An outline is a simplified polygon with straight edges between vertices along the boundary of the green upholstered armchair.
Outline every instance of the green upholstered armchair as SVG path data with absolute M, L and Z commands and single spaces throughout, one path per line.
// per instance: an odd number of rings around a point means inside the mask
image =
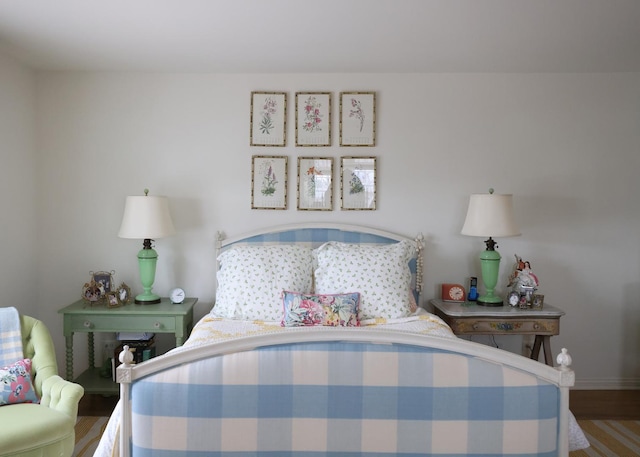
M 78 404 L 85 390 L 79 385 L 65 380 L 59 376 L 53 342 L 49 332 L 43 322 L 28 316 L 21 316 L 21 328 L 24 357 L 32 360 L 32 376 L 34 387 L 40 399 L 40 404 L 24 403 L 0 406 L 0 456 L 17 455 L 26 457 L 71 456 L 75 446 L 75 434 L 74 429 L 77 417 Z

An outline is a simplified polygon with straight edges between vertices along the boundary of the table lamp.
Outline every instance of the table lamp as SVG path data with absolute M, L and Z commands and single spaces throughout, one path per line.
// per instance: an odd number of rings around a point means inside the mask
M 489 189 L 489 194 L 471 194 L 466 218 L 461 232 L 463 235 L 489 237 L 485 240 L 486 248 L 480 256 L 482 278 L 485 288 L 485 294 L 478 297 L 477 304 L 487 306 L 503 306 L 503 299 L 494 293 L 498 279 L 501 256 L 494 248 L 498 247 L 492 237 L 507 237 L 521 235 L 513 216 L 512 195 L 502 195 L 494 194 L 494 189 Z
M 145 196 L 127 196 L 124 213 L 118 236 L 122 238 L 135 239 L 143 239 L 143 249 L 138 252 L 138 257 L 140 277 L 144 291 L 135 297 L 135 303 L 142 304 L 149 304 L 160 303 L 160 297 L 152 292 L 152 287 L 155 279 L 156 265 L 158 256 L 152 245 L 153 240 L 175 234 L 175 229 L 170 215 L 167 198 L 160 196 L 148 196 L 149 189 L 144 189 Z

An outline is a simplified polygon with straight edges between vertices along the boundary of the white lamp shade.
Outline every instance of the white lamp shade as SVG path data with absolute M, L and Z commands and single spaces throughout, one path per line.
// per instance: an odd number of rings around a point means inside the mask
M 118 236 L 122 238 L 141 239 L 156 239 L 166 237 L 175 234 L 175 229 L 170 215 L 167 197 L 157 196 L 129 196 L 126 198 L 124 214 Z
M 513 212 L 512 195 L 508 194 L 501 195 L 492 193 L 490 194 L 471 194 L 468 209 L 465 221 L 461 232 L 463 235 L 489 237 L 504 237 L 517 236 L 521 234 L 514 218 Z

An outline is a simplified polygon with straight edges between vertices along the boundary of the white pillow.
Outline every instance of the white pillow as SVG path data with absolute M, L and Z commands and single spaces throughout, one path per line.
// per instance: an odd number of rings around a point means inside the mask
M 382 245 L 362 245 L 334 242 L 328 242 L 317 248 L 314 252 L 317 264 L 315 275 L 315 294 L 331 294 L 351 292 L 359 292 L 361 296 L 359 317 L 361 320 L 381 317 L 389 319 L 408 316 L 411 312 L 411 305 L 409 299 L 411 279 L 409 264 L 416 249 L 409 241 L 401 241 L 397 243 Z
M 255 246 L 243 245 L 229 248 L 218 257 L 221 267 L 217 274 L 218 286 L 216 293 L 216 302 L 212 312 L 217 316 L 236 319 L 251 320 L 280 321 L 282 317 L 282 291 L 287 290 L 305 293 L 312 293 L 312 250 L 308 247 L 292 245 L 261 245 Z

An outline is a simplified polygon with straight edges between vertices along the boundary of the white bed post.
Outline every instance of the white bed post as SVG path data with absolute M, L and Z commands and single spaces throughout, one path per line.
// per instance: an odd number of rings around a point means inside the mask
M 125 345 L 118 358 L 122 364 L 116 369 L 117 378 L 117 382 L 120 383 L 120 395 L 121 409 L 119 440 L 119 453 L 120 457 L 129 457 L 130 453 L 130 443 L 132 434 L 131 411 L 130 393 L 132 376 L 132 366 L 133 355 L 130 351 L 129 346 Z
M 557 357 L 558 368 L 560 376 L 559 382 L 560 396 L 560 422 L 559 445 L 559 455 L 565 457 L 569 457 L 569 401 L 570 387 L 575 384 L 575 374 L 573 370 L 569 368 L 572 360 L 566 348 L 562 348 L 561 352 Z

